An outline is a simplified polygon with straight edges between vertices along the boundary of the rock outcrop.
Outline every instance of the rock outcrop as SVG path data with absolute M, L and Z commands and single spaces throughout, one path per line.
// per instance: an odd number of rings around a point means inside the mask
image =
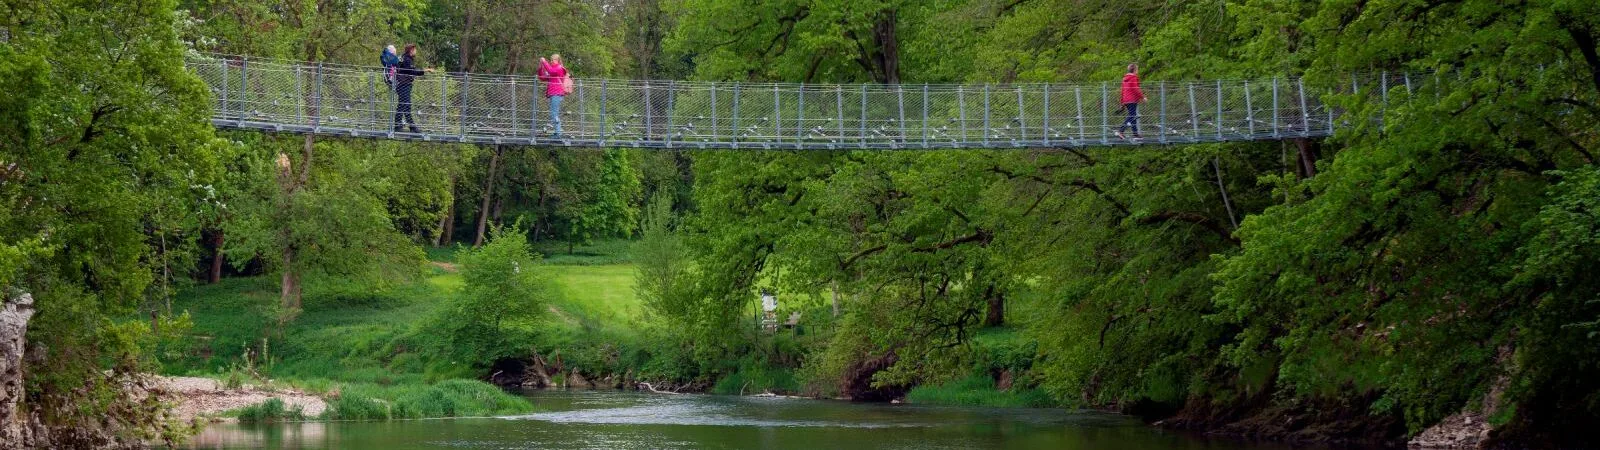
M 24 414 L 18 405 L 23 396 L 23 377 L 24 353 L 27 345 L 26 330 L 34 312 L 32 295 L 21 292 L 0 293 L 3 298 L 3 307 L 0 311 L 0 449 L 25 448 L 39 446 L 32 433 L 36 420 Z

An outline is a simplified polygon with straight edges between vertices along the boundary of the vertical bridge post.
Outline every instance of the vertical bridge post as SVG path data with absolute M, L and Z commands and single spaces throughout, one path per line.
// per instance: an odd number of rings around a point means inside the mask
M 1216 140 L 1220 142 L 1223 140 L 1223 125 L 1224 119 L 1223 101 L 1224 93 L 1221 80 L 1218 80 L 1216 84 L 1217 88 L 1216 99 L 1217 112 L 1215 117 L 1216 135 Z
M 1163 79 L 1158 86 L 1160 90 L 1159 100 L 1160 104 L 1159 129 L 1160 127 L 1160 142 L 1165 144 L 1168 140 L 1168 136 L 1167 115 L 1165 82 Z
M 1310 136 L 1311 132 L 1309 122 L 1309 112 L 1306 99 L 1303 81 L 1303 77 L 1297 78 L 1297 88 L 1298 92 L 1302 119 L 1303 135 Z
M 1102 143 L 1109 145 L 1109 119 L 1110 111 L 1108 108 L 1108 104 L 1109 96 L 1107 83 L 1102 82 L 1102 128 L 1101 137 Z
M 244 119 L 247 114 L 246 110 L 249 106 L 248 99 L 248 91 L 249 87 L 247 74 L 248 62 L 247 58 L 240 57 L 240 96 L 240 106 L 238 119 L 235 124 L 242 127 Z
M 929 136 L 930 132 L 929 127 L 929 86 L 925 83 L 922 87 L 922 145 L 925 149 L 930 147 Z
M 805 86 L 803 82 L 797 86 L 797 100 L 796 131 L 795 135 L 797 140 L 797 148 L 801 147 L 806 137 L 805 134 L 807 130 L 804 122 L 805 114 L 804 106 Z
M 1279 104 L 1279 80 L 1275 77 L 1273 80 L 1273 115 L 1271 124 L 1274 139 L 1281 137 L 1279 122 L 1280 109 Z
M 315 67 L 315 72 L 313 76 L 313 100 L 311 124 L 313 132 L 320 132 L 321 116 L 321 96 L 323 80 L 323 63 L 319 61 Z
M 899 135 L 897 139 L 890 140 L 892 143 L 891 148 L 899 148 L 899 145 L 907 140 L 907 134 L 905 122 L 905 106 L 903 84 L 895 84 L 897 100 Z
M 968 138 L 967 123 L 967 119 L 964 95 L 964 86 L 957 86 L 959 118 L 961 139 L 962 144 L 957 145 L 963 145 Z
M 665 144 L 667 148 L 673 148 L 673 142 L 675 123 L 674 119 L 675 113 L 675 99 L 677 90 L 676 81 L 672 79 L 669 84 L 666 114 Z
M 461 81 L 458 85 L 460 102 L 458 109 L 458 138 L 462 143 L 466 142 L 465 134 L 468 120 L 469 107 L 470 73 L 462 72 Z
M 835 138 L 829 141 L 835 144 L 843 145 L 845 137 L 845 117 L 843 111 L 843 85 L 836 85 L 834 90 L 836 95 L 836 114 L 837 118 L 836 129 L 837 129 Z
M 1190 114 L 1190 119 L 1192 128 L 1191 131 L 1190 141 L 1194 142 L 1199 140 L 1198 129 L 1200 120 L 1197 111 L 1197 107 L 1195 97 L 1195 87 L 1194 83 L 1188 83 Z
M 991 109 L 990 94 L 991 90 L 989 84 L 984 84 L 984 114 L 982 134 L 982 142 L 984 147 L 988 147 L 991 133 L 992 135 L 991 122 Z
M 1043 145 L 1047 147 L 1051 145 L 1050 110 L 1050 84 L 1046 83 L 1042 85 L 1043 89 L 1042 110 L 1043 110 L 1041 123 Z

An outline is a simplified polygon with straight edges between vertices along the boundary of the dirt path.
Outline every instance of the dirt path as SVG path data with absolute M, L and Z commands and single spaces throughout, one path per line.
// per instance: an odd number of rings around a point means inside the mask
M 164 398 L 177 402 L 173 412 L 178 419 L 185 421 L 198 417 L 214 415 L 230 410 L 258 404 L 272 398 L 278 398 L 290 409 L 299 407 L 307 418 L 315 417 L 324 413 L 328 407 L 325 401 L 316 396 L 292 389 L 272 389 L 246 385 L 237 389 L 227 389 L 217 380 L 193 377 L 155 377 L 153 391 Z

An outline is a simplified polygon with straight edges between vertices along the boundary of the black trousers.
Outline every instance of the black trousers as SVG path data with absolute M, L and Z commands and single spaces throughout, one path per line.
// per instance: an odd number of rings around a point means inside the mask
M 413 85 L 409 83 L 397 83 L 395 87 L 395 91 L 397 95 L 397 101 L 394 116 L 394 128 L 400 128 L 403 123 L 409 123 L 413 128 L 417 125 L 412 114 L 412 91 Z

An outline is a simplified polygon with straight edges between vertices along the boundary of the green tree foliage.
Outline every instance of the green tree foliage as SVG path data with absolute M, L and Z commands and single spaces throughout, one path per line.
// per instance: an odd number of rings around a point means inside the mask
M 164 410 L 152 399 L 123 395 L 125 386 L 139 383 L 138 374 L 151 368 L 150 350 L 157 340 L 148 323 L 127 320 L 152 291 L 146 289 L 162 276 L 160 238 L 177 240 L 195 236 L 192 225 L 172 218 L 198 212 L 203 187 L 217 176 L 213 152 L 218 146 L 207 123 L 209 98 L 203 84 L 182 68 L 183 48 L 178 39 L 172 1 L 91 2 L 43 1 L 0 4 L 0 81 L 6 93 L 0 105 L 0 212 L 0 295 L 33 294 L 37 313 L 27 332 L 23 414 L 43 420 L 45 445 L 71 447 L 138 443 L 176 437 L 178 430 L 165 423 Z
M 1592 365 L 1554 362 L 1593 359 L 1590 349 L 1569 345 L 1581 332 L 1562 326 L 1572 317 L 1593 314 L 1592 289 L 1572 293 L 1552 284 L 1518 282 L 1554 273 L 1519 276 L 1526 268 L 1506 261 L 1514 254 L 1544 255 L 1551 218 L 1565 208 L 1584 208 L 1550 196 L 1582 187 L 1582 177 L 1561 185 L 1567 170 L 1592 167 L 1594 139 L 1580 132 L 1600 121 L 1591 106 L 1600 96 L 1592 35 L 1600 30 L 1592 20 L 1594 5 L 1561 4 L 1512 6 L 1489 2 L 1460 2 L 1433 8 L 1403 3 L 1363 9 L 1352 5 L 1324 5 L 1310 19 L 1333 32 L 1319 39 L 1317 70 L 1336 73 L 1366 68 L 1446 70 L 1414 90 L 1394 86 L 1388 110 L 1380 110 L 1373 96 L 1357 97 L 1358 122 L 1382 125 L 1357 127 L 1324 173 L 1304 184 L 1310 198 L 1273 207 L 1244 223 L 1242 254 L 1224 259 L 1216 274 L 1219 321 L 1241 329 L 1225 353 L 1233 365 L 1275 364 L 1282 385 L 1304 396 L 1329 396 L 1346 389 L 1382 392 L 1375 409 L 1401 412 L 1414 430 L 1450 413 L 1500 374 L 1539 379 L 1594 372 Z M 1521 394 L 1536 399 L 1542 389 L 1577 389 L 1564 394 L 1597 399 L 1594 388 L 1552 382 Z M 1406 26 L 1394 26 L 1393 17 L 1411 17 Z M 1516 348 L 1514 356 L 1501 356 L 1501 348 Z
M 405 218 L 390 212 L 390 205 L 413 200 L 418 192 L 402 190 L 424 187 L 418 184 L 397 185 L 412 178 L 392 168 L 396 154 L 383 151 L 384 143 L 327 141 L 318 142 L 313 172 L 292 199 L 282 188 L 281 178 L 290 176 L 281 162 L 285 157 L 274 148 L 300 146 L 295 140 L 249 134 L 235 166 L 239 170 L 252 170 L 241 190 L 225 197 L 233 215 L 222 226 L 229 239 L 226 250 L 233 264 L 241 269 L 252 263 L 262 263 L 276 272 L 316 278 L 330 277 L 377 285 L 409 278 L 422 267 L 422 251 L 396 229 L 395 220 Z M 299 256 L 290 261 L 291 267 L 281 267 L 284 260 L 274 257 L 291 248 Z M 285 305 L 284 317 L 293 317 L 299 305 Z M 430 172 L 412 170 L 413 174 Z
M 496 227 L 489 242 L 479 248 L 462 250 L 458 257 L 465 286 L 461 294 L 448 302 L 424 333 L 441 334 L 450 347 L 445 353 L 473 363 L 488 364 L 501 358 L 523 356 L 529 349 L 529 336 L 536 321 L 543 316 L 546 306 L 558 292 L 539 264 L 539 256 L 531 251 L 524 231 L 517 227 L 509 228 Z
M 690 264 L 688 249 L 678 231 L 678 220 L 672 209 L 673 202 L 671 195 L 657 195 L 647 206 L 639 240 L 633 246 L 633 261 L 637 268 L 635 279 L 635 289 L 647 310 L 651 313 L 672 322 L 685 323 L 694 321 L 688 301 L 693 294 L 693 275 Z

